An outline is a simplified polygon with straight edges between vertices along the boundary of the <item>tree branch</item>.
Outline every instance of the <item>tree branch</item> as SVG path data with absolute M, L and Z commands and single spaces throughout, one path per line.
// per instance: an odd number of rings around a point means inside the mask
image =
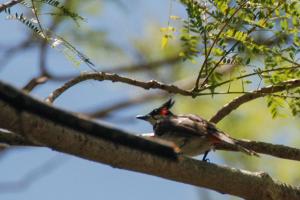
M 31 92 L 34 88 L 41 84 L 43 84 L 48 81 L 48 77 L 43 75 L 41 75 L 41 76 L 33 78 L 23 87 L 23 90 L 27 92 Z
M 247 199 L 260 199 L 264 200 L 285 199 L 300 199 L 300 189 L 275 181 L 266 173 L 252 172 L 221 166 L 214 164 L 195 160 L 180 155 L 176 158 L 170 159 L 169 158 L 150 151 L 144 151 L 139 148 L 111 140 L 102 136 L 107 134 L 119 137 L 127 138 L 127 140 L 140 140 L 146 146 L 152 142 L 134 136 L 130 137 L 126 133 L 110 127 L 105 127 L 101 124 L 97 124 L 93 122 L 88 123 L 88 120 L 83 118 L 49 106 L 31 98 L 11 87 L 0 82 L 0 126 L 15 132 L 20 132 L 31 141 L 47 146 L 55 150 L 116 167 L 149 174 L 197 186 L 209 188 L 220 192 L 238 196 Z M 95 132 L 91 135 L 91 128 Z M 163 145 L 155 145 L 158 148 Z
M 33 113 L 48 120 L 53 121 L 62 125 L 69 128 L 81 131 L 85 131 L 89 135 L 96 138 L 101 138 L 105 140 L 113 142 L 114 144 L 118 144 L 145 151 L 172 159 L 176 158 L 176 155 L 174 151 L 173 147 L 160 145 L 136 136 L 128 134 L 121 130 L 114 128 L 102 123 L 97 123 L 91 120 L 85 116 L 78 116 L 50 106 L 34 99 L 25 93 L 21 92 L 14 88 L 9 85 L 0 82 L 0 99 L 5 102 L 12 106 L 16 109 L 16 118 L 9 120 L 9 116 L 2 116 L 3 121 L 0 116 L 2 126 L 0 127 L 20 134 L 27 138 L 24 134 L 28 132 L 23 130 L 23 125 L 27 124 L 27 120 L 23 121 L 22 116 L 23 112 Z M 10 124 L 19 124 L 19 126 L 13 129 L 7 128 L 7 125 Z M 4 105 L 0 106 L 0 110 L 4 112 L 8 108 Z M 39 143 L 35 143 L 35 141 L 31 141 L 35 144 L 41 145 Z M 8 124 L 5 124 L 5 120 Z
M 284 145 L 280 145 L 263 142 L 246 140 L 237 140 L 239 144 L 243 145 L 242 146 L 255 151 L 258 153 L 264 154 L 280 158 L 291 160 L 300 161 L 300 149 L 295 148 L 286 146 Z M 6 131 L 4 131 L 0 129 L 0 144 L 2 143 L 7 145 L 16 146 L 39 146 L 27 140 L 22 136 L 18 134 L 12 132 Z M 154 137 L 153 138 L 154 132 L 149 135 L 153 137 L 144 137 L 145 138 L 151 141 L 157 142 L 157 143 L 165 145 L 172 146 L 178 153 L 178 147 L 174 146 L 174 144 L 163 141 L 158 138 Z M 218 144 L 216 147 L 217 150 L 235 151 L 239 151 L 239 150 L 236 146 L 228 144 Z
M 277 85 L 271 85 L 245 94 L 241 96 L 237 97 L 218 111 L 210 120 L 210 122 L 217 123 L 234 110 L 238 108 L 241 105 L 249 101 L 253 100 L 257 98 L 266 96 L 270 94 L 290 89 L 300 86 L 300 79 L 294 79 L 286 81 L 285 81 Z
M 21 146 L 36 146 L 36 145 L 29 141 L 25 139 L 24 138 L 24 137 L 20 135 L 6 130 L 0 129 L 0 143 L 3 143 L 8 145 Z
M 127 100 L 125 100 L 123 101 L 107 107 L 103 109 L 95 111 L 95 112 L 87 114 L 90 116 L 100 118 L 105 117 L 111 113 L 111 112 L 125 108 L 135 105 L 148 102 L 152 100 L 163 98 L 167 96 L 168 95 L 166 91 L 157 91 L 154 93 L 144 93 L 136 95 Z M 176 85 L 180 85 L 182 89 L 184 89 L 191 88 L 193 85 L 193 81 L 189 79 L 185 79 L 183 80 L 177 81 L 172 84 Z
M 81 82 L 88 80 L 96 80 L 100 81 L 109 80 L 113 82 L 121 82 L 127 84 L 132 85 L 146 89 L 160 89 L 166 91 L 170 93 L 175 93 L 180 94 L 185 96 L 189 96 L 193 94 L 191 92 L 180 88 L 174 85 L 170 85 L 166 84 L 153 80 L 146 82 L 140 81 L 126 77 L 115 74 L 113 74 L 102 72 L 98 72 L 100 73 L 88 73 L 82 74 L 79 76 L 67 82 L 61 87 L 57 89 L 49 95 L 46 99 L 46 101 L 51 103 L 64 92 L 71 87 Z
M 22 1 L 24 0 L 12 0 L 3 4 L 0 4 L 0 12 L 4 11 L 4 10 L 13 6 L 21 2 Z
M 264 142 L 245 140 L 237 140 L 240 145 L 242 146 L 255 151 L 258 153 L 260 153 L 277 157 L 291 160 L 295 160 L 300 161 L 300 149 L 295 148 L 282 145 L 272 144 Z M 216 149 L 221 150 L 240 151 L 236 147 L 232 145 L 220 144 L 216 146 Z

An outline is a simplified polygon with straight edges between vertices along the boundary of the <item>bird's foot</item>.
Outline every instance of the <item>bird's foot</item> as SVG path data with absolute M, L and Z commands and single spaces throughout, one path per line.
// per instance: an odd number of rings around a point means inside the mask
M 207 156 L 209 152 L 210 151 L 206 151 L 204 154 L 203 159 L 202 157 L 202 161 L 207 162 L 211 161 L 207 158 Z

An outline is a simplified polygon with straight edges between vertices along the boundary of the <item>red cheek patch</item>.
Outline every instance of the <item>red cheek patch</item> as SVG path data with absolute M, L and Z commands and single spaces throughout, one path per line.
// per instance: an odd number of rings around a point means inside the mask
M 160 112 L 160 114 L 164 116 L 168 115 L 169 112 L 167 108 L 163 108 Z

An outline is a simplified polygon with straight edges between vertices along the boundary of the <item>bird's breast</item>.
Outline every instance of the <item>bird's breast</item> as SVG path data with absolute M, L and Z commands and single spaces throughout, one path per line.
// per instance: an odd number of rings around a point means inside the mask
M 177 146 L 178 146 L 183 154 L 190 156 L 194 156 L 202 154 L 206 151 L 210 150 L 213 146 L 213 145 L 210 140 L 203 136 L 187 136 L 182 133 L 172 132 L 166 132 L 160 136 L 159 137 L 159 138 L 172 142 Z

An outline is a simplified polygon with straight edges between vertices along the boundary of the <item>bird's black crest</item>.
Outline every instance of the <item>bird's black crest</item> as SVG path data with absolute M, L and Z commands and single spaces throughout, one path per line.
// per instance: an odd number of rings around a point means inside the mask
M 166 108 L 171 109 L 175 102 L 171 97 L 170 99 L 161 106 L 161 108 Z

